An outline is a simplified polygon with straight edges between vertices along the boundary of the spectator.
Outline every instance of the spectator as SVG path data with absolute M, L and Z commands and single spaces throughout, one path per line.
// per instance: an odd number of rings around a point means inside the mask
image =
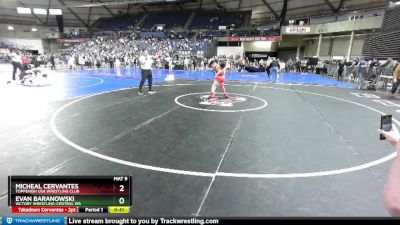
M 392 91 L 391 89 L 390 97 L 394 97 L 396 91 L 400 84 L 400 63 L 396 68 L 393 73 L 393 82 Z
M 363 59 L 365 58 L 361 58 L 361 59 L 358 64 L 359 66 L 359 78 L 365 78 L 367 74 L 367 64 L 366 60 Z
M 30 61 L 29 60 L 28 56 L 25 54 L 24 54 L 21 59 L 22 60 L 23 68 L 24 70 L 28 70 L 29 68 Z
M 190 39 L 186 38 L 182 39 L 167 39 L 149 38 L 139 38 L 139 35 L 132 33 L 128 34 L 127 33 L 121 34 L 116 37 L 111 37 L 107 38 L 103 37 L 94 39 L 87 44 L 77 45 L 70 49 L 73 52 L 79 55 L 85 55 L 89 57 L 96 55 L 96 59 L 99 60 L 101 65 L 108 64 L 112 69 L 117 58 L 121 61 L 121 66 L 126 66 L 130 64 L 132 66 L 138 66 L 139 49 L 147 49 L 151 55 L 157 55 L 161 56 L 154 61 L 157 68 L 164 68 L 168 62 L 163 58 L 168 55 L 179 55 L 178 59 L 176 61 L 180 64 L 175 68 L 181 68 L 184 64 L 183 59 L 187 57 L 186 69 L 196 69 L 191 66 L 196 64 L 194 63 L 191 57 L 198 56 L 199 54 L 203 55 L 211 44 L 211 40 L 207 39 Z M 91 60 L 93 65 L 95 64 L 93 60 Z
M 272 61 L 270 67 L 270 75 L 273 82 L 275 82 L 278 78 L 279 73 L 280 69 L 280 64 L 279 59 L 276 59 Z
M 85 61 L 84 56 L 80 55 L 78 58 L 78 64 L 80 65 L 81 69 L 82 70 L 83 70 L 85 63 Z
M 341 59 L 338 63 L 338 73 L 337 80 L 339 81 L 341 78 L 344 71 L 345 64 L 344 63 Z
M 73 55 L 69 57 L 68 61 L 68 65 L 69 69 L 74 69 L 74 70 L 76 69 L 75 56 L 76 55 Z
M 51 66 L 51 70 L 55 70 L 55 60 L 54 55 L 51 55 L 50 60 Z

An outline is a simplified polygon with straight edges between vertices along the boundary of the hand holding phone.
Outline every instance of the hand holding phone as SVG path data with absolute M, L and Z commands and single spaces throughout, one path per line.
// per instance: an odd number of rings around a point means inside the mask
M 390 132 L 392 129 L 392 115 L 383 115 L 382 117 L 381 115 L 381 120 L 380 129 L 386 132 Z M 386 140 L 386 139 L 385 135 L 381 133 L 380 136 L 380 140 Z

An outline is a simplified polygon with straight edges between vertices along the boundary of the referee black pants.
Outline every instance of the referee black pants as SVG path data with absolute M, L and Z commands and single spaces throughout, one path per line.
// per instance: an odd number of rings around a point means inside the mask
M 148 81 L 149 91 L 153 90 L 152 89 L 152 84 L 153 80 L 152 76 L 152 72 L 153 71 L 149 70 L 142 69 L 141 72 L 142 77 L 140 83 L 139 88 L 139 92 L 142 92 L 143 87 L 146 80 L 147 79 Z
M 12 80 L 16 80 L 16 75 L 15 77 L 17 69 L 21 70 L 20 71 L 20 79 L 22 79 L 22 77 L 21 77 L 24 71 L 22 64 L 18 62 L 14 62 L 12 61 L 11 63 L 13 67 L 13 71 Z

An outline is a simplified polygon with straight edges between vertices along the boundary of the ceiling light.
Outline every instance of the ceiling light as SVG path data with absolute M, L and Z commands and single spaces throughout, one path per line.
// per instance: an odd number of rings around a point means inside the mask
M 31 14 L 31 9 L 29 8 L 21 7 L 17 7 L 17 13 L 20 14 Z
M 33 8 L 33 13 L 39 15 L 47 15 L 47 10 L 42 8 Z
M 49 14 L 52 15 L 62 15 L 62 10 L 60 9 L 49 9 Z

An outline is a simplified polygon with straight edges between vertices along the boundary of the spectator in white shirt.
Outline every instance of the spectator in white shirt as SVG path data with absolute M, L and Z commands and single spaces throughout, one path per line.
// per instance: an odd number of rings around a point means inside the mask
M 81 54 L 78 58 L 78 62 L 81 68 L 82 71 L 85 64 L 85 60 L 83 56 Z

